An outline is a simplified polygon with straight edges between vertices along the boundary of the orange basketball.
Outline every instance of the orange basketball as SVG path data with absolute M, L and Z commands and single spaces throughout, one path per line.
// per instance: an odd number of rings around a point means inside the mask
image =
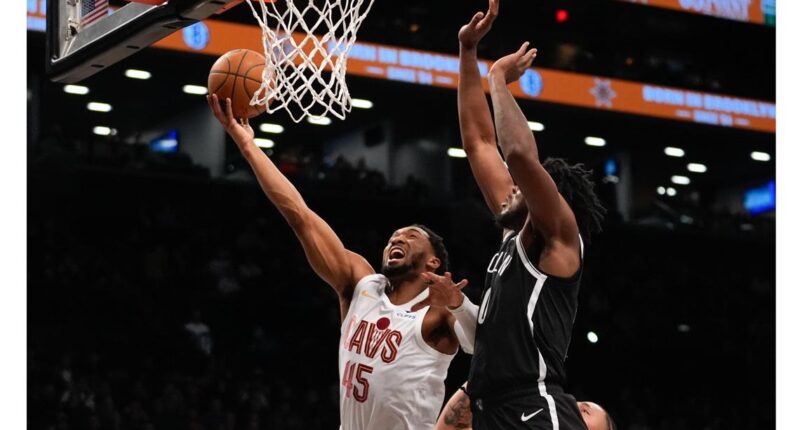
M 223 108 L 226 98 L 230 98 L 234 117 L 239 118 L 252 118 L 264 112 L 266 108 L 260 105 L 251 106 L 250 101 L 254 93 L 260 88 L 265 61 L 264 56 L 254 51 L 245 49 L 238 49 L 226 53 L 217 60 L 212 67 L 208 79 L 208 88 L 209 94 L 216 94 Z

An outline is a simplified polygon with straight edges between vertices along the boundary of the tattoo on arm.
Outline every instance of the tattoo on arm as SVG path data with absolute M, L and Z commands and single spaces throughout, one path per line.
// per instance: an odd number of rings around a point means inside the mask
M 472 428 L 472 416 L 469 404 L 469 400 L 465 395 L 461 395 L 455 405 L 449 405 L 448 410 L 445 416 L 445 423 L 450 426 L 460 429 Z

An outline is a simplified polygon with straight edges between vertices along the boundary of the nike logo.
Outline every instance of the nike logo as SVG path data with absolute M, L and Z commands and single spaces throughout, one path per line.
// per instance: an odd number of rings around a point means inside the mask
M 363 291 L 362 291 L 361 295 L 368 298 L 375 300 L 377 300 L 377 297 L 374 297 L 371 295 L 365 290 Z
M 544 409 L 539 409 L 539 410 L 529 415 L 527 415 L 524 413 L 522 413 L 521 420 L 524 422 L 526 422 L 535 416 L 543 410 Z

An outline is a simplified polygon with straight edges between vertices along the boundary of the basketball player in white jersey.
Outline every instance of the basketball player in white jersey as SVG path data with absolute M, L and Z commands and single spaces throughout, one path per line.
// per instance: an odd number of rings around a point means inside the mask
M 297 235 L 313 270 L 334 289 L 339 299 L 342 320 L 339 350 L 340 398 L 340 417 L 342 430 L 427 430 L 433 428 L 444 399 L 447 369 L 458 348 L 458 334 L 463 335 L 453 315 L 442 308 L 423 307 L 411 312 L 411 307 L 427 297 L 429 280 L 420 274 L 427 272 L 442 274 L 449 285 L 452 281 L 447 271 L 448 255 L 441 238 L 425 226 L 415 225 L 399 229 L 392 234 L 383 252 L 382 274 L 377 274 L 363 257 L 348 250 L 327 223 L 309 208 L 297 190 L 254 142 L 254 133 L 247 119 L 234 119 L 229 98 L 223 110 L 216 95 L 211 95 L 208 100 L 213 113 L 236 143 L 244 157 L 251 166 L 262 189 Z M 467 284 L 465 279 L 456 285 L 462 287 Z
M 437 430 L 457 428 L 489 429 L 582 430 L 614 430 L 614 424 L 607 412 L 594 403 L 580 402 L 564 391 L 566 378 L 565 359 L 577 310 L 577 300 L 583 265 L 583 240 L 599 229 L 605 210 L 595 195 L 588 171 L 559 159 L 539 160 L 537 145 L 524 116 L 508 88 L 529 68 L 537 53 L 525 43 L 518 51 L 495 62 L 489 74 L 491 96 L 494 107 L 494 123 L 485 97 L 477 60 L 477 44 L 489 31 L 498 13 L 499 0 L 490 0 L 488 12 L 478 12 L 459 32 L 461 47 L 458 97 L 462 142 L 476 180 L 503 233 L 502 245 L 489 264 L 479 311 L 474 305 L 465 303 L 459 289 L 439 283 L 432 286 L 429 298 L 417 305 L 448 306 L 474 341 L 469 383 L 455 394 L 444 410 Z M 497 145 L 505 155 L 505 164 Z

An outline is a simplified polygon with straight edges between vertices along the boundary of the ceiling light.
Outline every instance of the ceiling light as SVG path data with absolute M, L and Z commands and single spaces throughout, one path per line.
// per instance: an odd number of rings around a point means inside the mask
M 134 69 L 129 69 L 125 71 L 125 76 L 129 78 L 142 80 L 146 80 L 151 78 L 151 73 L 146 71 Z
M 447 152 L 448 156 L 455 158 L 466 158 L 467 156 L 466 152 L 461 148 L 449 148 Z
M 93 128 L 93 133 L 97 135 L 104 136 L 114 135 L 116 134 L 116 130 L 112 128 L 104 126 L 97 126 Z
M 543 124 L 538 122 L 528 121 L 528 125 L 530 129 L 530 130 L 538 132 L 543 131 L 545 128 Z
M 769 153 L 761 152 L 759 151 L 755 151 L 751 153 L 751 158 L 756 161 L 758 161 L 767 162 L 771 160 L 771 157 Z
M 659 186 L 657 189 L 657 193 L 660 195 L 662 195 L 666 194 L 666 188 L 662 186 Z
M 672 187 L 668 187 L 666 190 L 667 195 L 671 197 L 674 197 L 677 193 L 676 189 Z
M 356 108 L 363 109 L 371 109 L 374 105 L 372 101 L 364 99 L 359 99 L 356 98 L 352 99 L 352 106 Z
M 605 147 L 606 143 L 605 139 L 598 137 L 589 136 L 585 138 L 585 143 L 590 146 L 601 147 Z
M 595 332 L 591 331 L 587 333 L 587 338 L 589 342 L 593 343 L 597 343 L 599 339 L 598 335 Z
M 685 151 L 683 149 L 675 147 L 666 147 L 664 151 L 667 156 L 676 157 L 682 157 L 685 155 Z
M 331 125 L 332 121 L 330 118 L 322 116 L 310 116 L 306 119 L 310 124 L 327 126 L 327 125 Z
M 101 112 L 109 112 L 112 110 L 112 106 L 109 104 L 97 102 L 92 102 L 88 103 L 87 107 L 90 111 Z
M 264 138 L 255 138 L 254 141 L 256 145 L 260 148 L 268 149 L 273 148 L 275 144 L 273 140 Z
M 690 172 L 699 173 L 704 173 L 707 171 L 707 167 L 703 164 L 697 163 L 689 163 L 687 167 L 687 168 Z
M 183 88 L 183 92 L 188 94 L 197 95 L 206 95 L 207 93 L 207 89 L 205 86 L 191 85 L 184 85 Z
M 89 88 L 84 86 L 76 85 L 65 85 L 64 90 L 66 93 L 80 95 L 84 95 L 89 93 Z
M 262 123 L 259 127 L 259 128 L 262 132 L 274 134 L 279 134 L 284 132 L 284 127 L 278 124 L 264 123 Z
M 672 183 L 680 185 L 688 185 L 692 182 L 691 181 L 688 177 L 679 175 L 675 175 L 671 177 L 671 179 Z

